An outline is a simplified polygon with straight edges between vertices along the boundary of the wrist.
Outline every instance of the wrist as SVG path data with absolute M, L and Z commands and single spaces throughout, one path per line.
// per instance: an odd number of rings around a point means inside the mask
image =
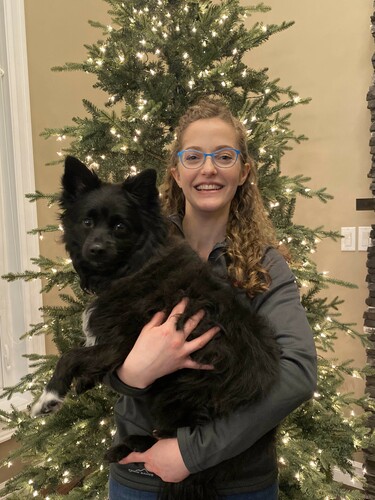
M 144 377 L 140 376 L 139 373 L 134 373 L 128 365 L 127 367 L 126 360 L 116 371 L 118 378 L 125 384 L 132 387 L 139 389 L 144 389 L 150 385 L 151 385 L 153 381 L 149 381 Z

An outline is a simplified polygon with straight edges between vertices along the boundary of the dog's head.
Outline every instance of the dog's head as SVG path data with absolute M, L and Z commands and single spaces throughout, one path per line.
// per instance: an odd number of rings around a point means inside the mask
M 129 177 L 121 184 L 103 183 L 96 174 L 77 159 L 69 156 L 65 162 L 65 169 L 62 179 L 62 191 L 60 199 L 61 219 L 64 231 L 63 240 L 75 268 L 81 279 L 81 286 L 86 290 L 96 291 L 108 285 L 108 282 L 129 272 L 133 272 L 149 259 L 154 250 L 165 236 L 165 225 L 160 214 L 159 195 L 156 185 L 156 170 L 147 169 L 135 176 Z

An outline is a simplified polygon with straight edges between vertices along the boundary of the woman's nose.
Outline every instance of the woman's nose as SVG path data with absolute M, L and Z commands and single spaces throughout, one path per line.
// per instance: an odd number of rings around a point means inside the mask
M 211 156 L 207 156 L 205 161 L 202 167 L 202 172 L 206 174 L 212 174 L 217 172 L 216 167 Z

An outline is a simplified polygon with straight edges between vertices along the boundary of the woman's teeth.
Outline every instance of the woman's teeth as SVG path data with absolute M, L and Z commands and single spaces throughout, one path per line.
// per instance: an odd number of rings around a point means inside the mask
M 196 187 L 197 190 L 218 190 L 222 188 L 222 186 L 220 186 L 212 184 L 204 184 Z

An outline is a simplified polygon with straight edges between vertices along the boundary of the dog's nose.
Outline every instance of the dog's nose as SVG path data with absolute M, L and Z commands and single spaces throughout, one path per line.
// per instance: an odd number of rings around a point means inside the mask
M 94 257 L 98 257 L 104 254 L 105 253 L 105 249 L 103 244 L 99 243 L 95 243 L 90 246 L 89 251 L 90 255 Z

